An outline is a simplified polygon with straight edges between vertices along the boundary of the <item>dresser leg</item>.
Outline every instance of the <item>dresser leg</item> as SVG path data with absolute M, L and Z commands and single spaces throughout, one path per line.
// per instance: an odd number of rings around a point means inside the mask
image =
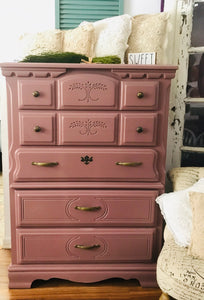
M 169 295 L 163 292 L 159 299 L 160 300 L 170 300 L 170 299 Z
M 158 288 L 158 285 L 156 280 L 156 276 L 154 271 L 149 271 L 151 272 L 147 272 L 144 274 L 136 274 L 135 277 L 139 282 L 141 286 L 141 287 L 146 288 L 150 287 L 155 288 L 155 287 Z

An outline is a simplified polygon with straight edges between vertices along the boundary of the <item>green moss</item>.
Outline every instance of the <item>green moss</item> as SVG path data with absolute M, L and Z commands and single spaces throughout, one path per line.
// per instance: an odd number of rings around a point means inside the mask
M 37 55 L 29 55 L 24 58 L 21 62 L 38 62 L 53 63 L 80 63 L 81 61 L 81 59 L 87 60 L 88 62 L 88 57 L 87 57 L 84 55 L 79 54 L 71 52 L 44 52 L 44 53 Z
M 93 58 L 93 63 L 109 64 L 119 64 L 121 63 L 121 59 L 117 56 L 106 56 L 104 57 L 97 57 Z
M 81 63 L 81 60 L 85 60 L 88 61 L 88 57 L 84 55 L 71 52 L 45 52 L 38 55 L 29 55 L 24 58 L 21 62 L 33 62 L 40 63 L 38 62 L 53 63 Z M 109 64 L 120 64 L 121 62 L 120 58 L 117 56 L 107 56 L 103 57 L 97 57 L 93 58 L 92 62 L 94 63 Z

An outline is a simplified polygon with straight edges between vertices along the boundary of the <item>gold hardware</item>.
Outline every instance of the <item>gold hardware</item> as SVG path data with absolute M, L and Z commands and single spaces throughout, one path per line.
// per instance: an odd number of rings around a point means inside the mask
M 141 162 L 116 162 L 116 165 L 125 166 L 135 167 L 140 165 L 143 163 Z
M 34 131 L 36 132 L 40 132 L 41 131 L 41 127 L 37 125 L 34 127 Z
M 96 211 L 101 209 L 101 207 L 100 206 L 94 207 L 86 207 L 76 206 L 75 208 L 76 210 L 87 211 Z
M 99 248 L 101 246 L 99 244 L 95 244 L 93 245 L 88 246 L 82 245 L 75 245 L 75 248 L 86 250 L 95 249 L 95 248 Z
M 136 131 L 139 133 L 142 133 L 143 132 L 143 128 L 141 127 L 137 127 Z
M 31 94 L 35 97 L 39 97 L 40 94 L 39 91 L 35 91 Z
M 142 92 L 138 92 L 137 95 L 138 98 L 140 99 L 144 97 L 144 93 Z
M 60 163 L 57 162 L 32 162 L 32 165 L 39 166 L 49 167 L 56 166 Z

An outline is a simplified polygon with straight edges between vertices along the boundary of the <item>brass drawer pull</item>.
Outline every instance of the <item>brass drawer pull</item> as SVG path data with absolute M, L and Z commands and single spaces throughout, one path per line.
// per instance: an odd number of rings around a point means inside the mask
M 35 97 L 39 97 L 40 96 L 40 92 L 39 91 L 35 91 L 31 94 Z
M 86 250 L 90 250 L 93 249 L 98 248 L 101 246 L 99 244 L 95 244 L 93 245 L 88 246 L 82 245 L 75 245 L 75 248 Z
M 142 92 L 138 92 L 137 95 L 138 98 L 141 99 L 144 97 L 144 93 Z
M 75 208 L 76 210 L 87 211 L 96 211 L 101 209 L 101 207 L 100 206 L 92 207 L 88 207 L 76 206 Z
M 57 162 L 32 162 L 32 165 L 39 166 L 49 167 L 56 166 L 60 163 Z
M 138 126 L 136 130 L 138 133 L 142 133 L 144 131 L 143 128 L 139 126 L 139 128 Z
M 125 166 L 135 167 L 138 166 L 142 165 L 142 162 L 116 162 L 116 165 Z
M 37 125 L 34 127 L 34 131 L 36 132 L 40 132 L 41 131 L 41 127 Z

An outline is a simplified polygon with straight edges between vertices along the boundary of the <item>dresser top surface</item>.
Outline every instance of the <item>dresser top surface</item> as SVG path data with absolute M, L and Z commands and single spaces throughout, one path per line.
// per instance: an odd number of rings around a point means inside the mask
M 144 65 L 122 64 L 99 64 L 71 63 L 32 63 L 10 62 L 6 62 L 4 63 L 0 63 L 0 67 L 2 68 L 21 69 L 46 68 L 59 69 L 85 69 L 89 70 L 94 69 L 98 69 L 102 70 L 105 69 L 130 70 L 134 70 L 159 71 L 163 70 L 175 72 L 176 69 L 177 71 L 177 66 L 169 65 Z

